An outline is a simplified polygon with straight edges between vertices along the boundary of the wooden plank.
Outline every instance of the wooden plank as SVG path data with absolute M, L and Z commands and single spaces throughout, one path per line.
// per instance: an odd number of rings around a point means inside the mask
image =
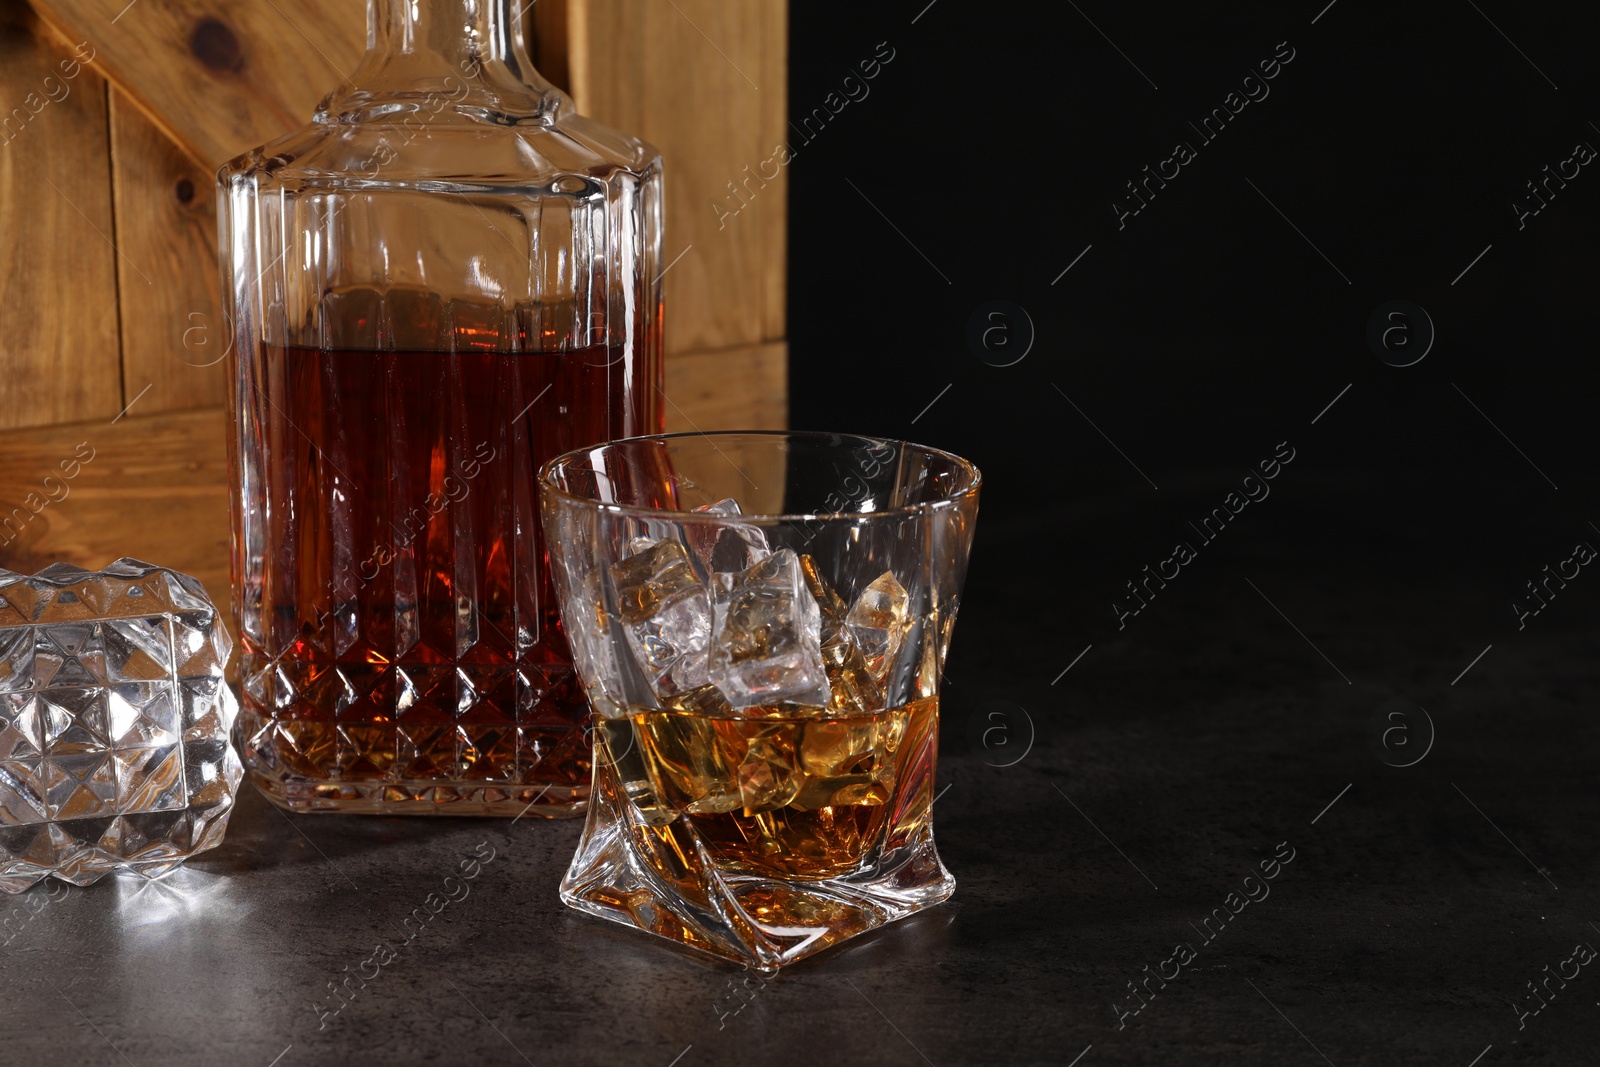
M 735 429 L 781 429 L 787 426 L 786 385 L 787 346 L 783 341 L 704 352 L 677 353 L 666 359 L 666 413 L 669 432 Z
M 40 14 L 73 40 L 88 39 L 106 73 L 170 137 L 196 160 L 212 170 L 228 159 L 307 122 L 319 99 L 351 73 L 365 48 L 365 5 L 347 1 L 326 3 L 315 0 L 133 0 L 31 0 Z
M 687 0 L 642 4 L 634 0 L 541 0 L 534 18 L 540 56 L 558 49 L 551 36 L 565 36 L 569 87 L 580 110 L 609 125 L 646 138 L 662 149 L 667 165 L 666 334 L 668 353 L 717 349 L 784 338 L 787 180 L 778 146 L 787 143 L 787 3 L 782 0 Z
M 91 47 L 66 43 L 49 32 L 20 4 L 0 4 L 0 229 L 7 250 L 0 271 L 0 303 L 7 311 L 0 339 L 0 429 L 115 415 L 122 405 L 116 307 L 116 277 L 107 139 L 106 89 Z
M 214 175 L 191 160 L 115 87 L 109 97 L 117 244 L 127 258 L 119 261 L 120 307 L 123 376 L 129 400 L 139 395 L 138 414 L 222 405 L 229 371 L 225 356 L 231 338 L 219 299 Z
M 220 606 L 229 601 L 229 477 L 226 453 L 226 416 L 219 408 L 158 415 L 128 415 L 117 419 L 0 432 L 0 566 L 26 574 L 59 559 L 96 569 L 125 554 L 183 571 L 200 579 Z M 680 355 L 668 361 L 669 429 L 782 428 L 783 343 Z
M 529 6 L 525 27 L 529 52 L 540 74 L 549 81 L 566 91 L 571 92 L 571 75 L 568 58 L 571 45 L 568 0 L 545 0 Z
M 31 574 L 51 562 L 65 561 L 97 569 L 124 555 L 187 572 L 200 579 L 219 606 L 229 605 L 229 532 L 225 416 L 220 409 L 150 417 L 126 416 L 114 423 L 104 420 L 0 433 L 0 534 L 0 567 Z
M 773 148 L 786 139 L 786 3 L 769 0 L 691 0 L 641 8 L 624 0 L 546 0 L 534 9 L 540 55 L 559 72 L 561 59 L 581 107 L 601 120 L 653 139 L 668 154 L 668 348 L 674 357 L 762 344 L 783 338 L 786 182 Z M 186 0 L 185 5 L 126 4 L 119 0 L 34 0 L 65 24 L 87 26 L 89 39 L 109 41 L 99 59 L 160 128 L 209 165 L 304 119 L 319 93 L 339 80 L 333 66 L 353 64 L 362 37 L 353 7 L 337 16 L 308 0 L 257 0 L 224 9 L 222 0 Z M 149 384 L 153 410 L 208 402 L 218 382 L 171 363 L 211 336 L 209 262 L 194 262 L 193 250 L 207 244 L 194 227 L 207 208 L 137 219 L 154 204 L 172 210 L 163 189 L 182 169 L 130 121 L 124 122 L 119 98 L 116 133 L 131 155 L 148 152 L 153 178 L 120 191 L 129 236 L 152 246 L 163 284 L 177 278 L 179 290 L 145 307 L 129 301 L 127 391 L 130 400 Z M 785 392 L 780 346 L 743 385 L 732 379 L 687 391 L 674 419 L 704 411 L 732 426 L 781 424 Z M 179 346 L 187 330 L 192 344 L 180 351 L 171 344 L 176 312 Z M 669 369 L 675 381 L 697 380 L 697 370 Z M 747 385 L 769 390 L 758 396 L 743 391 Z

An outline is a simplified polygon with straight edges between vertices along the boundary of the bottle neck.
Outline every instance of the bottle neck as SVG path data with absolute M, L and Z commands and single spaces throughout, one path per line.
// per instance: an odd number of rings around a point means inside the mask
M 531 69 L 514 0 L 368 0 L 368 55 L 414 67 L 428 66 L 462 72 L 475 64 L 503 64 Z
M 321 121 L 357 121 L 425 110 L 431 115 L 452 114 L 503 124 L 550 123 L 570 101 L 537 73 L 529 57 L 517 0 L 368 0 L 368 49 L 350 81 L 327 98 L 317 114 Z

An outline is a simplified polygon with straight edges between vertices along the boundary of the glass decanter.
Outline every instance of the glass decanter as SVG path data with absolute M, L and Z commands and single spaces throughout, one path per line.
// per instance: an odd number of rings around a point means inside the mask
M 242 705 L 235 737 L 252 780 L 276 803 L 293 811 L 571 816 L 584 808 L 591 774 L 588 709 L 557 614 L 539 522 L 536 477 L 541 462 L 570 449 L 661 429 L 661 163 L 655 148 L 576 115 L 571 100 L 533 71 L 512 0 L 369 0 L 368 52 L 348 82 L 324 99 L 309 125 L 229 162 L 218 174 L 224 298 L 231 304 L 237 375 L 230 395 L 234 598 L 240 616 Z

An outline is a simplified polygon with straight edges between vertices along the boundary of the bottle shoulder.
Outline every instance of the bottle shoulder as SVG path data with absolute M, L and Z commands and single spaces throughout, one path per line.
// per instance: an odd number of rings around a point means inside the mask
M 315 121 L 238 156 L 221 166 L 217 178 L 222 187 L 277 186 L 312 188 L 412 188 L 434 184 L 521 188 L 544 185 L 561 176 L 580 175 L 605 183 L 624 173 L 645 180 L 661 172 L 661 153 L 649 143 L 569 111 L 554 122 L 504 125 L 446 108 L 432 114 L 424 107 L 351 121 Z

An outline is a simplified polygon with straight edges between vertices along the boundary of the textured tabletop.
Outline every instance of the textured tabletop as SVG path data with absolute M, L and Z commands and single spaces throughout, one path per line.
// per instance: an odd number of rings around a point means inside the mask
M 284 816 L 247 788 L 226 843 L 160 884 L 115 877 L 89 889 L 44 885 L 0 903 L 4 1064 L 574 1064 L 700 1067 L 716 1064 L 1368 1064 L 1588 1064 L 1600 1042 L 1600 983 L 1576 946 L 1600 944 L 1593 895 L 1597 670 L 1582 584 L 1519 632 L 1506 604 L 1516 591 L 1515 555 L 1485 564 L 1485 540 L 1442 537 L 1471 501 L 1470 485 L 1432 477 L 1424 500 L 1368 479 L 1355 482 L 1308 468 L 1122 622 L 1110 607 L 1133 557 L 1189 509 L 1198 512 L 1226 482 L 1199 477 L 1144 497 L 1081 501 L 1048 514 L 983 520 L 948 678 L 936 834 L 959 888 L 950 904 L 830 951 L 767 981 L 570 912 L 555 897 L 578 824 Z M 1582 531 L 1553 507 L 1516 515 L 1538 542 Z

